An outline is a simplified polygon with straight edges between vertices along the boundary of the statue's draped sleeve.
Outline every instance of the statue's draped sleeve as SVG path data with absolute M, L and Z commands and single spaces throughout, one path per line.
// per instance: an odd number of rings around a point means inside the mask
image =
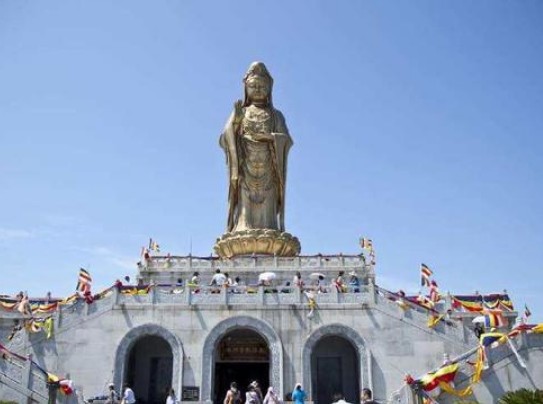
M 237 209 L 238 200 L 239 178 L 239 161 L 237 141 L 237 129 L 235 124 L 236 114 L 236 110 L 234 109 L 230 116 L 220 137 L 219 142 L 220 146 L 225 152 L 228 169 L 229 186 L 228 199 L 228 206 L 229 204 L 228 214 L 227 231 L 229 232 L 233 230 L 235 223 L 235 217 Z
M 276 134 L 274 138 L 275 160 L 279 183 L 278 186 L 278 199 L 279 231 L 285 231 L 284 221 L 285 211 L 286 188 L 287 166 L 287 160 L 289 149 L 294 144 L 290 135 L 284 118 L 281 112 L 275 109 L 274 114 L 275 120 L 274 131 Z

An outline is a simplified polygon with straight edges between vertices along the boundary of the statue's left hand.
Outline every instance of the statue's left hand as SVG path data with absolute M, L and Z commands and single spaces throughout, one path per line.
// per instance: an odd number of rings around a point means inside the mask
M 251 135 L 251 137 L 256 141 L 267 141 L 269 142 L 274 140 L 274 138 L 273 134 L 269 133 L 256 133 Z

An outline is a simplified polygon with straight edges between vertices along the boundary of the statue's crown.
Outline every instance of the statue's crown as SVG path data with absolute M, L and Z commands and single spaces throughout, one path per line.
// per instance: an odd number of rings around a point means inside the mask
M 250 66 L 244 78 L 244 82 L 245 82 L 249 79 L 255 77 L 260 77 L 265 78 L 271 82 L 273 82 L 273 79 L 270 74 L 264 63 L 260 62 L 256 61 L 258 62 L 253 62 Z

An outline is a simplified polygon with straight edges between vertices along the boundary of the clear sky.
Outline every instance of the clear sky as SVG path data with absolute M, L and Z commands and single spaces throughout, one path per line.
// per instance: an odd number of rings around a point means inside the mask
M 25 289 L 34 297 L 50 291 L 58 297 L 74 292 L 79 266 L 90 269 L 96 290 L 110 285 L 118 276 L 135 275 L 140 248 L 152 237 L 160 243 L 163 251 L 178 255 L 210 255 L 215 239 L 223 233 L 226 221 L 227 182 L 225 160 L 217 141 L 235 100 L 243 96 L 241 79 L 252 60 L 264 60 L 275 79 L 274 104 L 283 112 L 295 143 L 290 154 L 287 190 L 286 229 L 301 240 L 303 254 L 359 253 L 358 238 L 363 235 L 373 239 L 377 257 L 377 284 L 417 293 L 421 261 L 432 267 L 441 290 L 458 293 L 499 292 L 506 288 L 520 310 L 526 302 L 533 313 L 532 321 L 543 321 L 542 293 L 543 253 L 543 23 L 543 4 L 540 0 L 512 1 L 272 1 L 69 1 L 41 2 L 0 0 L 0 293 L 12 294 Z

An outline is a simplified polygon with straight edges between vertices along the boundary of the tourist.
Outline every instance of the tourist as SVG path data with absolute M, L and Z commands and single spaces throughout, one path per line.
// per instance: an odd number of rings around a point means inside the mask
M 259 399 L 259 403 L 262 403 L 263 399 L 263 394 L 259 384 L 256 380 L 251 383 L 252 387 L 253 385 L 254 390 L 257 394 Z
M 300 383 L 297 383 L 294 390 L 292 394 L 292 399 L 295 404 L 303 404 L 307 396 Z
M 338 275 L 334 281 L 334 284 L 336 288 L 339 293 L 342 293 L 346 291 L 345 283 L 343 278 L 344 274 L 344 271 L 339 271 Z
M 197 272 L 194 272 L 190 282 L 188 285 L 192 290 L 192 293 L 199 293 L 199 287 L 200 281 L 199 272 L 195 271 Z
M 281 290 L 282 293 L 289 293 L 293 290 L 291 290 L 291 285 L 290 281 L 286 281 L 284 284 L 284 286 Z
M 267 287 L 272 286 L 273 280 L 269 273 L 265 272 L 258 275 L 258 281 L 257 285 Z
M 132 404 L 136 403 L 136 401 L 135 396 L 133 390 L 129 387 L 128 383 L 124 385 L 123 397 L 121 401 L 121 404 Z
M 233 286 L 233 282 L 234 283 L 232 279 L 229 275 L 228 273 L 224 273 L 226 280 L 224 286 L 228 288 L 229 287 Z
M 221 273 L 220 269 L 216 269 L 215 273 L 212 278 L 210 284 L 209 282 L 209 286 L 217 286 L 221 287 L 222 286 L 226 283 L 227 279 L 225 275 L 222 273 Z
M 32 310 L 28 295 L 26 292 L 20 297 L 20 300 L 18 304 L 17 309 L 23 316 L 32 316 Z M 19 294 L 18 296 L 18 301 L 19 299 Z
M 175 404 L 179 403 L 179 402 L 176 397 L 175 392 L 173 388 L 170 388 L 166 401 L 166 404 Z
M 343 394 L 341 393 L 337 393 L 333 395 L 333 404 L 349 404 L 349 403 L 345 401 L 345 398 Z
M 303 281 L 301 277 L 301 273 L 298 270 L 295 275 L 293 281 L 293 285 L 298 287 L 301 289 L 302 289 L 304 285 Z
M 241 280 L 239 276 L 236 276 L 233 282 L 230 286 L 230 289 L 231 293 L 241 293 L 241 291 L 240 284 Z
M 240 404 L 241 402 L 241 394 L 237 387 L 237 383 L 233 381 L 230 385 L 230 389 L 228 390 L 224 400 L 223 404 Z
M 108 391 L 106 404 L 113 404 L 118 402 L 119 398 L 119 396 L 115 390 L 114 385 L 113 383 L 109 383 L 108 387 Z
M 377 404 L 376 401 L 374 401 L 372 397 L 372 393 L 371 389 L 367 388 L 363 388 L 362 392 L 361 403 L 366 404 Z
M 357 276 L 355 271 L 354 270 L 349 273 L 350 277 L 349 281 L 349 285 L 354 293 L 359 293 L 360 289 L 359 290 L 360 285 L 360 282 Z
M 270 386 L 268 389 L 266 396 L 264 397 L 263 404 L 278 404 L 280 403 L 280 399 L 274 391 L 273 387 Z
M 261 402 L 260 398 L 258 394 L 255 390 L 255 388 L 252 383 L 248 386 L 248 390 L 246 393 L 246 397 L 245 404 L 261 404 Z
M 315 286 L 315 290 L 319 293 L 326 293 L 325 281 L 323 280 L 325 279 L 323 275 L 318 275 L 318 279 L 316 281 Z
M 474 330 L 475 336 L 476 336 L 478 340 L 482 334 L 484 334 L 485 331 L 484 326 L 482 323 L 475 323 Z

